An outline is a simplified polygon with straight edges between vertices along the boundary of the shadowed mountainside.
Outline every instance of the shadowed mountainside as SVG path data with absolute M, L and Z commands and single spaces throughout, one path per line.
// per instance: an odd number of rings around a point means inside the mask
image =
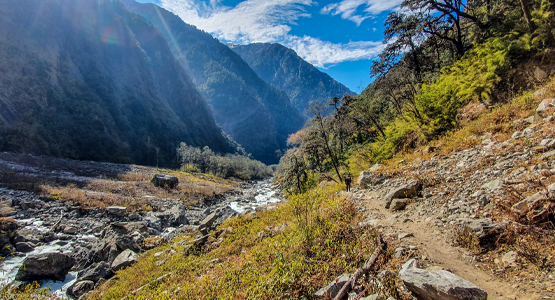
M 267 163 L 278 163 L 278 156 L 274 153 L 278 150 L 285 151 L 288 135 L 297 131 L 303 124 L 305 119 L 291 104 L 287 94 L 269 84 L 262 79 L 234 52 L 209 34 L 183 22 L 180 18 L 164 9 L 152 4 L 141 4 L 131 0 L 122 0 L 127 9 L 143 16 L 149 21 L 164 35 L 173 53 L 191 77 L 193 81 L 212 107 L 214 117 L 224 130 L 257 159 Z
M 199 147 L 208 146 L 217 152 L 230 152 L 234 150 L 232 144 L 215 122 L 205 101 L 174 57 L 162 35 L 141 17 L 126 11 L 120 2 L 105 0 L 30 0 L 14 1 L 0 0 L 0 150 L 32 153 L 77 159 L 168 165 L 175 164 L 175 151 L 180 142 Z

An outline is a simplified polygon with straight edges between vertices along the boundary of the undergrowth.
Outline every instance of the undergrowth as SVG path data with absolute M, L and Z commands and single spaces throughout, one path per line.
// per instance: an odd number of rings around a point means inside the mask
M 340 184 L 329 187 L 313 189 L 304 194 L 296 196 L 276 209 L 230 219 L 213 232 L 207 244 L 198 252 L 186 251 L 193 235 L 185 236 L 169 244 L 147 252 L 137 264 L 117 273 L 119 279 L 96 290 L 90 299 L 119 299 L 126 296 L 130 299 L 311 299 L 314 292 L 341 274 L 354 271 L 363 265 L 374 250 L 377 233 L 371 228 L 358 226 L 360 219 L 352 203 L 335 193 L 341 189 Z M 389 284 L 387 292 L 392 295 L 400 295 L 394 284 Z M 366 283 L 367 292 L 376 292 L 374 287 Z M 135 293 L 132 292 L 145 285 L 143 289 Z M 155 280 L 166 274 L 171 274 L 159 280 Z M 164 255 L 154 255 L 160 252 Z

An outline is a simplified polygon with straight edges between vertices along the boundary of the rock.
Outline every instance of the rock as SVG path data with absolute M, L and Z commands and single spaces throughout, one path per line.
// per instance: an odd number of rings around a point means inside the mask
M 315 297 L 320 298 L 333 299 L 341 289 L 345 283 L 349 280 L 351 275 L 349 274 L 343 274 L 335 279 L 335 280 L 331 282 L 326 286 L 318 290 L 314 295 Z
M 547 194 L 546 196 L 544 192 L 539 192 L 535 194 L 534 194 L 515 204 L 511 207 L 511 211 L 515 213 L 520 217 L 521 217 L 525 216 L 528 212 L 538 207 L 543 201 L 547 200 Z
M 114 272 L 119 270 L 125 267 L 127 267 L 138 261 L 138 255 L 134 252 L 131 250 L 127 249 L 117 256 L 115 260 L 113 262 L 111 266 Z
M 485 219 L 480 219 L 476 220 L 468 219 L 459 219 L 462 224 L 470 228 L 475 234 L 478 240 L 479 246 L 484 250 L 491 250 L 495 249 L 497 243 L 499 238 L 507 229 L 508 223 L 505 222 L 501 223 L 494 223 L 491 219 L 487 218 Z
M 186 217 L 186 211 L 185 207 L 181 204 L 176 204 L 169 209 L 163 212 L 154 213 L 155 216 L 160 219 L 163 227 L 174 226 L 184 225 L 188 225 L 190 223 Z
M 437 147 L 431 146 L 426 147 L 423 151 L 423 153 L 430 153 L 435 152 L 436 148 Z
M 509 251 L 503 256 L 502 261 L 503 262 L 505 266 L 516 267 L 517 265 L 518 256 L 518 252 L 514 251 Z
M 152 212 L 148 212 L 143 218 L 143 222 L 145 223 L 147 227 L 155 229 L 158 231 L 162 230 L 162 222 L 160 218 L 158 217 L 156 213 Z
M 79 233 L 79 229 L 75 227 L 71 226 L 68 226 L 63 229 L 63 233 L 68 234 L 76 234 L 78 231 Z
M 399 199 L 416 197 L 422 189 L 422 184 L 416 181 L 413 181 L 399 187 L 395 188 L 391 191 L 384 197 L 386 202 L 385 208 L 389 209 L 391 203 L 393 199 Z
M 19 227 L 16 221 L 11 218 L 0 218 L 0 256 L 6 256 L 10 254 L 15 250 L 11 243 L 11 239 L 14 237 L 16 232 Z
M 106 210 L 111 214 L 118 216 L 125 216 L 126 212 L 127 212 L 127 208 L 122 206 L 111 206 L 106 208 Z
M 390 209 L 393 210 L 402 210 L 407 206 L 410 201 L 410 199 L 393 199 L 390 205 Z
M 358 299 L 362 300 L 386 300 L 385 296 L 377 294 L 373 294 L 373 295 L 366 296 Z
M 177 187 L 178 183 L 179 183 L 178 178 L 173 176 L 167 175 L 155 174 L 151 180 L 151 184 L 152 183 L 157 187 L 162 187 L 169 188 L 173 189 L 173 188 Z
M 511 138 L 515 139 L 518 138 L 522 137 L 523 135 L 524 134 L 520 131 L 516 131 L 512 134 Z
M 405 285 L 418 299 L 427 300 L 487 300 L 487 292 L 486 292 L 474 284 L 445 270 L 431 271 L 420 269 L 415 265 L 413 259 L 404 264 L 399 274 Z
M 400 233 L 399 235 L 398 233 L 398 238 L 399 240 L 411 237 L 413 237 L 415 236 L 411 233 Z
M 36 246 L 32 243 L 28 242 L 18 242 L 20 243 L 16 243 L 15 247 L 18 252 L 26 253 L 34 250 Z
M 102 231 L 101 238 L 106 244 L 101 252 L 104 253 L 104 260 L 111 264 L 119 254 L 125 250 L 129 249 L 135 252 L 140 252 L 142 249 L 141 244 L 144 239 L 144 235 L 148 235 L 148 228 L 143 223 L 137 222 L 125 223 L 117 224 L 115 223 L 108 226 Z
M 549 107 L 553 106 L 553 105 L 555 102 L 555 98 L 546 98 L 539 104 L 536 110 L 536 113 L 542 117 L 546 117 L 547 116 L 546 114 Z
M 87 280 L 88 281 L 80 281 L 76 282 L 71 286 L 67 289 L 66 293 L 70 296 L 75 298 L 79 298 L 83 295 L 94 289 L 95 283 Z
M 370 172 L 362 171 L 360 174 L 356 183 L 359 187 L 365 189 L 372 184 L 372 172 Z
M 92 263 L 105 260 L 106 258 L 105 254 L 102 250 L 106 248 L 106 243 L 103 241 L 95 239 L 75 248 L 71 254 L 68 255 L 75 259 L 76 263 L 73 270 L 79 271 L 84 269 L 91 265 Z
M 483 185 L 482 184 L 482 188 L 485 188 L 491 190 L 495 190 L 500 188 L 503 186 L 503 182 L 502 179 L 498 178 L 498 179 L 493 180 Z
M 212 227 L 214 223 L 218 218 L 219 216 L 217 212 L 214 212 L 206 217 L 199 225 L 198 229 L 204 234 L 207 234 L 210 230 Z
M 395 258 L 399 259 L 400 258 L 405 254 L 406 249 L 401 247 L 395 249 Z
M 100 278 L 108 278 L 114 275 L 113 271 L 110 268 L 110 264 L 109 264 L 105 262 L 100 262 L 90 266 L 88 269 L 79 272 L 77 277 L 79 281 L 85 280 L 90 281 L 92 281 L 96 283 Z
M 541 146 L 536 146 L 531 148 L 531 151 L 534 153 L 543 153 L 548 151 L 548 150 L 547 146 L 545 146 L 539 145 Z
M 24 261 L 17 274 L 15 279 L 21 281 L 30 281 L 46 279 L 50 279 L 59 281 L 63 281 L 71 268 L 75 265 L 75 260 L 66 254 L 58 253 L 43 253 L 45 254 L 31 255 L 27 256 Z

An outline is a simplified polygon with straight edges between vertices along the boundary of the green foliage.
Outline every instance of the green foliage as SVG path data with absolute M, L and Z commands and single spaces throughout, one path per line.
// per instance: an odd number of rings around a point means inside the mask
M 260 162 L 243 155 L 233 154 L 227 154 L 224 156 L 214 153 L 210 148 L 206 147 L 202 149 L 195 147 L 188 146 L 184 143 L 181 143 L 179 148 L 177 148 L 177 152 L 180 158 L 182 165 L 181 170 L 186 172 L 195 173 L 200 172 L 218 176 L 218 177 L 227 178 L 233 177 L 245 180 L 265 178 L 273 175 L 273 169 Z

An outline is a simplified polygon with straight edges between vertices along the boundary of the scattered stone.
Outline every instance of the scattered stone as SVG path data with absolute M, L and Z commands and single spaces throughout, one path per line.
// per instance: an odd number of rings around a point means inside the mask
M 111 266 L 112 270 L 115 272 L 125 267 L 127 267 L 138 261 L 138 255 L 133 251 L 129 249 L 127 249 L 117 256 L 115 260 L 113 262 Z
M 118 216 L 125 216 L 126 212 L 127 212 L 127 208 L 122 206 L 111 206 L 106 208 L 106 210 L 111 214 Z
M 179 183 L 178 178 L 173 176 L 167 175 L 155 174 L 151 180 L 151 184 L 152 183 L 157 187 L 171 188 L 172 189 L 176 187 L 177 187 L 178 183 Z
M 314 295 L 315 297 L 320 298 L 333 299 L 338 293 L 346 282 L 348 282 L 350 278 L 350 274 L 343 274 L 335 279 L 335 280 L 331 282 L 326 286 L 318 290 Z
M 218 218 L 218 214 L 215 212 L 206 217 L 199 225 L 199 231 L 200 231 L 204 234 L 208 234 L 208 233 L 211 228 L 213 224 L 216 220 Z
M 544 117 L 546 117 L 546 112 L 550 106 L 551 108 L 555 102 L 555 98 L 546 98 L 539 104 L 536 110 L 536 112 L 539 116 Z
M 400 247 L 395 249 L 395 258 L 399 259 L 403 257 L 406 251 L 406 249 L 402 247 Z
M 399 240 L 404 239 L 409 237 L 413 237 L 414 235 L 411 233 L 400 233 L 398 236 L 398 238 Z
M 498 178 L 498 179 L 493 180 L 483 185 L 482 184 L 482 188 L 485 188 L 489 190 L 495 190 L 500 188 L 503 186 L 503 182 L 502 179 Z
M 531 151 L 534 153 L 543 153 L 548 151 L 548 150 L 547 146 L 545 146 L 539 145 L 541 146 L 536 146 L 531 148 Z
M 514 251 L 509 251 L 511 252 L 508 252 L 503 256 L 502 261 L 505 266 L 516 267 L 517 265 L 518 256 L 518 252 Z
M 487 292 L 486 292 L 474 284 L 445 270 L 433 271 L 428 271 L 423 269 L 419 269 L 414 263 L 413 259 L 404 264 L 399 274 L 405 285 L 418 299 L 433 300 L 487 300 Z
M 58 253 L 43 253 L 45 254 L 31 255 L 27 256 L 24 261 L 17 274 L 15 279 L 21 281 L 30 281 L 47 279 L 63 281 L 71 268 L 75 265 L 75 260 L 66 254 Z
M 78 231 L 79 233 L 79 229 L 75 227 L 71 226 L 68 226 L 63 229 L 63 233 L 68 234 L 72 234 L 72 235 L 77 233 Z
M 360 298 L 360 300 L 386 300 L 385 296 L 377 294 L 372 294 L 374 295 L 371 295 Z
M 511 207 L 511 211 L 515 213 L 520 217 L 521 217 L 525 216 L 528 212 L 538 207 L 543 201 L 547 200 L 547 194 L 546 196 L 544 192 L 539 192 L 535 194 L 534 194 L 515 204 Z

